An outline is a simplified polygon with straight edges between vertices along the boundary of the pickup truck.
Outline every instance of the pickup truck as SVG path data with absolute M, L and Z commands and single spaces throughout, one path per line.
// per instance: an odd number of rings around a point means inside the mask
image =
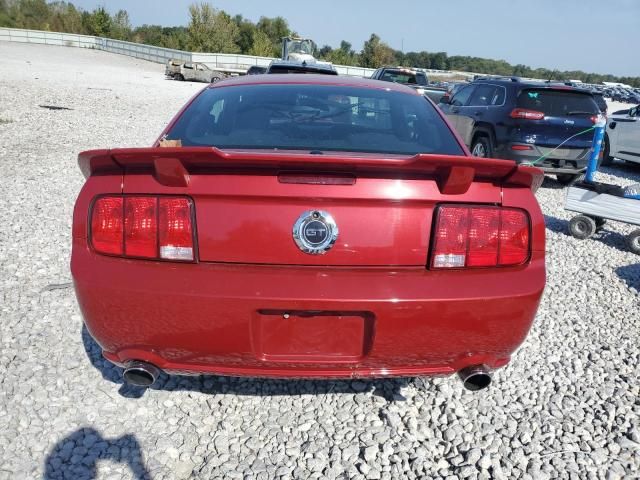
M 428 78 L 425 72 L 421 69 L 401 67 L 381 67 L 374 72 L 370 78 L 376 80 L 399 83 L 413 88 L 423 95 L 430 98 L 436 105 L 446 92 L 446 88 L 430 86 Z

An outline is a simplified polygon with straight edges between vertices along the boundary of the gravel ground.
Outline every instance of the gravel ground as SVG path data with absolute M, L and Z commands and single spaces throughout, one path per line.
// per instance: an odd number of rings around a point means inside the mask
M 466 392 L 456 378 L 337 382 L 165 377 L 147 392 L 123 385 L 119 370 L 101 359 L 99 350 L 84 330 L 70 281 L 69 264 L 72 206 L 83 181 L 76 164 L 77 152 L 90 148 L 149 145 L 176 110 L 203 85 L 162 80 L 164 67 L 98 51 L 0 43 L 0 219 L 1 316 L 0 327 L 0 479 L 57 478 L 159 479 L 188 478 L 497 478 L 547 479 L 566 478 L 640 478 L 640 398 L 639 258 L 625 250 L 623 235 L 630 227 L 611 223 L 592 240 L 578 241 L 566 234 L 569 214 L 562 210 L 564 190 L 551 178 L 538 193 L 548 224 L 548 286 L 532 332 L 509 366 L 496 373 L 493 386 L 480 393 Z M 640 168 L 617 163 L 600 174 L 601 179 L 623 185 L 640 181 Z M 38 105 L 63 106 L 72 109 L 52 111 Z

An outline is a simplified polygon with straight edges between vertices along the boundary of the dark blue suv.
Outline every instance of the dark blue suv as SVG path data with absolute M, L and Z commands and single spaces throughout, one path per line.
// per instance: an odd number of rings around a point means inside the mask
M 555 174 L 560 182 L 567 184 L 585 170 L 593 137 L 593 127 L 600 112 L 591 92 L 562 84 L 539 81 L 524 81 L 516 77 L 480 77 L 457 91 L 454 96 L 439 105 L 471 151 L 474 156 L 512 159 L 518 162 L 533 162 L 546 172 Z

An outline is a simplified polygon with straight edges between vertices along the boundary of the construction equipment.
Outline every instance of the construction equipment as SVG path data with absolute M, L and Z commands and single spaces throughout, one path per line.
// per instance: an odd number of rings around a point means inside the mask
M 314 63 L 318 62 L 314 56 L 316 45 L 311 39 L 295 37 L 283 37 L 282 42 L 281 59 L 298 62 Z

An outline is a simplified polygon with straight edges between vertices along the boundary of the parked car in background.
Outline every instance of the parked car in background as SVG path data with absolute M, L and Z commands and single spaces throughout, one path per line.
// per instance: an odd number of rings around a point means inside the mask
M 531 328 L 545 284 L 545 225 L 534 191 L 542 181 L 541 171 L 509 161 L 473 158 L 446 123 L 440 111 L 411 88 L 366 79 L 325 75 L 258 75 L 231 79 L 205 87 L 169 124 L 153 147 L 86 151 L 78 156 L 86 181 L 75 204 L 71 266 L 76 293 L 87 329 L 102 349 L 105 358 L 124 368 L 125 381 L 138 385 L 151 385 L 159 373 L 319 378 L 343 378 L 460 374 L 465 386 L 473 391 L 488 386 L 492 370 L 506 365 Z
M 544 82 L 524 81 L 516 77 L 481 77 L 460 88 L 450 99 L 446 99 L 439 105 L 475 156 L 513 159 L 517 162 L 533 163 L 547 173 L 555 173 L 560 183 L 568 183 L 585 170 L 593 138 L 593 131 L 589 130 L 595 123 L 600 111 L 590 91 L 573 87 Z
M 429 83 L 427 75 L 424 71 L 415 68 L 399 67 L 393 67 L 385 66 L 374 71 L 370 78 L 373 79 L 402 84 L 415 88 L 419 86 L 427 86 Z
M 454 96 L 457 91 L 465 85 L 467 85 L 466 81 L 465 83 L 455 83 L 448 86 L 446 91 L 443 95 L 438 101 L 437 103 L 441 103 L 446 104 L 452 96 Z
M 273 60 L 265 72 L 268 74 L 313 74 L 338 75 L 338 73 L 334 66 L 328 63 L 320 62 L 303 62 L 284 60 Z
M 183 64 L 181 72 L 182 74 L 182 80 L 209 83 L 214 83 L 228 77 L 230 75 L 224 72 L 212 69 L 204 63 L 196 62 L 187 62 Z
M 448 88 L 441 86 L 431 85 L 425 72 L 421 69 L 401 67 L 383 67 L 378 69 L 371 75 L 371 79 L 402 84 L 413 88 L 419 93 L 431 99 L 434 103 L 438 103 L 440 99 L 446 92 Z
M 247 71 L 247 75 L 253 75 L 262 74 L 266 73 L 267 67 L 259 66 L 251 66 Z
M 603 164 L 607 165 L 612 163 L 614 158 L 618 158 L 629 162 L 640 163 L 640 105 L 619 113 L 614 113 L 608 119 L 606 134 L 608 138 L 608 144 L 604 156 Z
M 181 75 L 181 69 L 184 62 L 179 60 L 172 59 L 166 62 L 165 69 L 165 77 L 173 79 L 178 79 L 182 80 Z

